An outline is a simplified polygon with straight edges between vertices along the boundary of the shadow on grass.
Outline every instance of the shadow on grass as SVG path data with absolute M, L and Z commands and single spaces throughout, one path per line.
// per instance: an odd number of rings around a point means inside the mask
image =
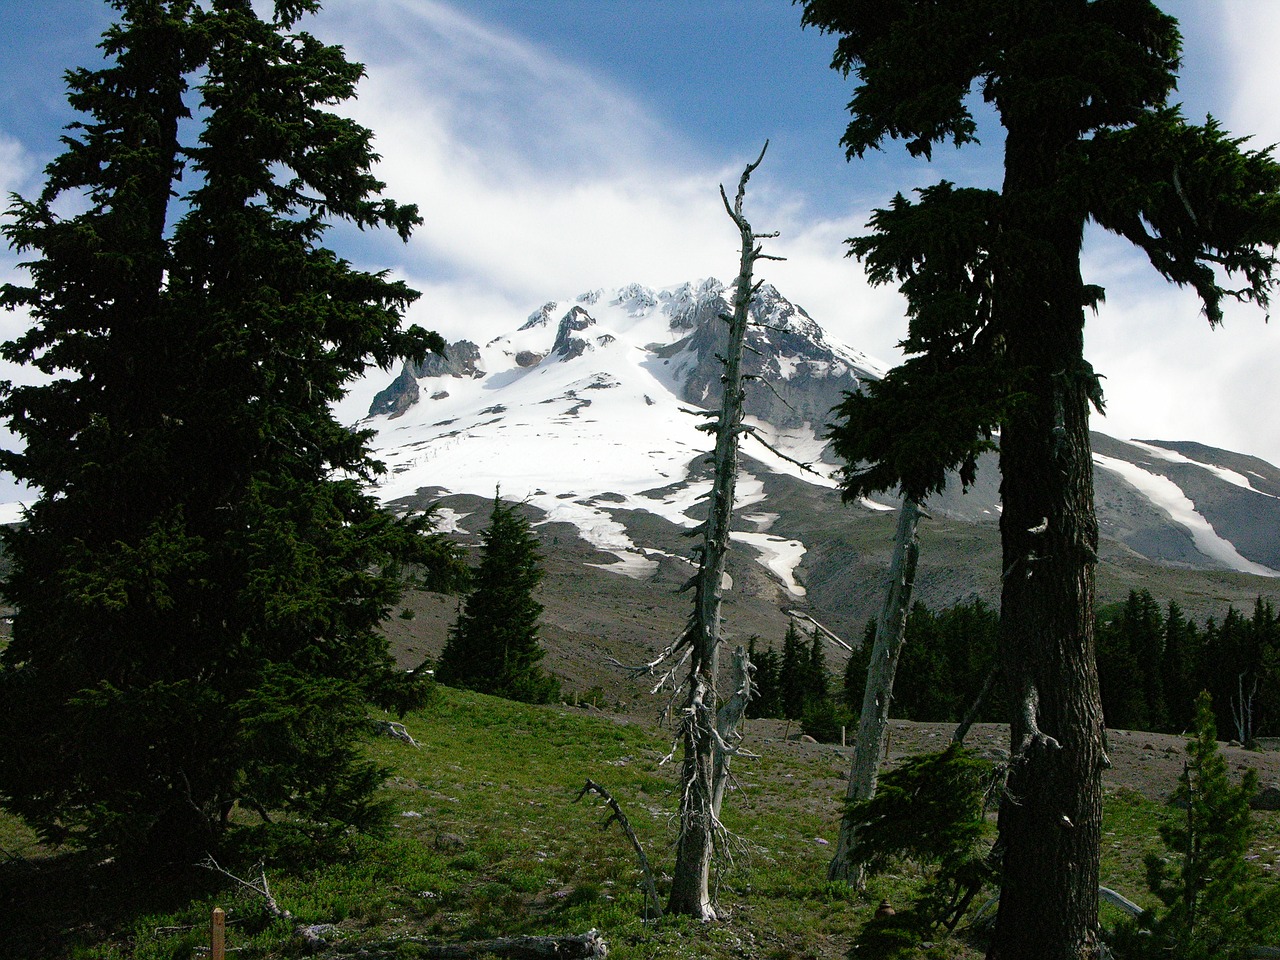
M 143 916 L 162 915 L 188 907 L 191 901 L 221 886 L 218 878 L 186 866 L 143 874 L 81 852 L 66 852 L 30 860 L 12 858 L 0 864 L 0 916 L 5 916 L 4 948 L 8 955 L 36 960 L 62 960 L 77 951 L 100 947 L 106 942 L 132 937 L 136 921 Z M 132 952 L 126 945 L 121 951 L 127 955 Z
M 935 929 L 912 911 L 908 910 L 894 915 L 873 917 L 860 929 L 847 955 L 849 960 L 956 960 L 981 957 L 984 952 L 984 945 L 956 935 L 949 935 L 939 929 Z

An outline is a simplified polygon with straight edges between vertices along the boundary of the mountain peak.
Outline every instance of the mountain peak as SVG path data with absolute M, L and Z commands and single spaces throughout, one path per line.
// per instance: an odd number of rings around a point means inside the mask
M 587 542 L 619 557 L 618 572 L 647 576 L 657 561 L 631 538 L 627 518 L 651 513 L 683 528 L 697 525 L 696 504 L 706 492 L 704 464 L 712 443 L 689 410 L 714 411 L 719 405 L 728 325 L 717 319 L 731 309 L 728 288 L 713 277 L 657 289 L 634 283 L 613 291 L 593 290 L 569 300 L 550 300 L 482 347 L 462 339 L 418 365 L 407 364 L 379 395 L 360 426 L 374 430 L 374 452 L 389 466 L 377 489 L 387 502 L 414 495 L 423 488 L 488 497 L 499 481 L 504 492 L 577 527 Z M 1114 441 L 1095 434 L 1100 525 L 1112 540 L 1158 562 L 1260 573 L 1280 568 L 1280 549 L 1272 533 L 1280 524 L 1280 471 L 1218 452 Z M 748 424 L 770 447 L 748 438 L 742 449 L 739 507 L 763 501 L 770 476 L 781 474 L 822 487 L 835 487 L 825 436 L 832 408 L 866 381 L 882 377 L 882 367 L 835 337 L 772 285 L 762 285 L 753 299 L 744 368 L 749 377 L 745 406 Z M 968 494 L 950 488 L 929 504 L 934 514 L 983 524 L 999 520 L 998 466 L 991 456 Z M 804 545 L 761 530 L 746 538 L 794 594 L 799 588 L 788 571 L 801 561 Z M 793 461 L 811 464 L 817 473 L 804 473 Z
M 591 344 L 586 338 L 576 337 L 572 333 L 583 331 L 596 324 L 595 320 L 581 305 L 575 305 L 564 315 L 560 321 L 555 342 L 551 352 L 563 360 L 572 360 L 591 348 Z

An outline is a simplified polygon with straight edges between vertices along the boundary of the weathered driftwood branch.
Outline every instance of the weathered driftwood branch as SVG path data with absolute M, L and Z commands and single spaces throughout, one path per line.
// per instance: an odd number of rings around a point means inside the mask
M 854 653 L 853 648 L 846 642 L 827 627 L 817 620 L 810 614 L 798 609 L 783 610 L 791 619 L 808 623 L 824 637 L 848 653 Z
M 256 883 L 244 879 L 230 872 L 221 866 L 212 855 L 207 855 L 205 860 L 196 865 L 202 868 L 210 870 L 228 878 L 259 896 L 268 912 L 274 917 L 285 920 L 294 920 L 293 915 L 288 910 L 281 908 L 270 891 L 264 865 L 261 861 L 255 866 L 260 876 L 260 881 Z
M 754 668 L 747 656 L 746 649 L 740 645 L 733 651 L 731 677 L 733 691 L 720 706 L 716 716 L 712 809 L 714 815 L 718 820 L 729 775 L 729 758 L 734 755 L 749 755 L 735 744 L 742 739 L 738 729 L 755 689 L 751 675 Z
M 382 734 L 401 741 L 415 748 L 420 748 L 420 743 L 414 739 L 403 724 L 395 721 L 375 721 L 373 723 L 377 731 Z
M 593 792 L 600 796 L 611 810 L 611 814 L 601 825 L 601 831 L 606 830 L 612 822 L 618 822 L 634 849 L 643 872 L 647 896 L 654 917 L 661 919 L 663 913 L 657 893 L 653 873 L 643 847 L 618 803 L 606 789 L 588 778 L 584 786 L 573 802 L 578 803 L 589 792 Z
M 449 944 L 432 943 L 422 938 L 406 936 L 373 943 L 360 944 L 356 949 L 328 954 L 337 957 L 348 955 L 357 956 L 364 960 L 389 960 L 403 956 L 404 945 L 413 945 L 413 956 L 445 960 L 467 960 L 484 957 L 500 957 L 512 960 L 590 960 L 607 957 L 607 943 L 595 929 L 583 934 L 555 936 L 523 936 Z
M 232 873 L 221 866 L 212 855 L 207 855 L 205 860 L 196 865 L 201 868 L 210 870 L 230 879 L 258 896 L 269 914 L 278 919 L 292 922 L 294 935 L 303 941 L 312 951 L 327 946 L 326 937 L 337 929 L 331 924 L 306 924 L 297 922 L 293 914 L 280 906 L 270 890 L 264 865 L 260 860 L 256 867 L 260 878 L 258 882 L 246 880 Z
M 969 706 L 953 734 L 952 742 L 958 745 L 962 745 L 984 702 L 994 684 L 1000 669 L 996 663 L 988 673 L 980 690 L 973 702 Z
M 817 476 L 821 476 L 818 471 L 814 470 L 811 463 L 798 460 L 785 453 L 767 441 L 756 428 L 747 426 L 742 428 L 741 432 L 753 438 L 776 456 L 795 465 L 801 469 Z

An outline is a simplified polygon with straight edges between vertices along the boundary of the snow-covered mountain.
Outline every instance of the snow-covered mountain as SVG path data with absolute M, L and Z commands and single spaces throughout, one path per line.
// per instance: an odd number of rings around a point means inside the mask
M 698 523 L 697 502 L 710 488 L 703 461 L 712 444 L 697 413 L 718 405 L 725 325 L 716 318 L 730 309 L 724 284 L 711 279 L 656 291 L 636 284 L 610 292 L 594 290 L 570 300 L 545 302 L 507 333 L 481 345 L 463 339 L 449 345 L 447 355 L 406 367 L 375 399 L 361 427 L 375 430 L 374 449 L 389 468 L 378 494 L 392 504 L 423 491 L 491 496 L 500 483 L 503 497 L 525 499 L 552 521 L 570 522 L 588 543 L 618 558 L 608 569 L 636 577 L 648 576 L 665 554 L 629 529 L 637 510 L 688 528 Z M 1137 555 L 1166 564 L 1278 576 L 1280 559 L 1280 471 L 1263 461 L 1193 444 L 1120 441 L 1095 433 L 1097 498 L 1103 533 Z M 783 589 L 798 597 L 805 591 L 794 575 L 810 545 L 772 528 L 776 517 L 765 495 L 766 481 L 779 474 L 830 490 L 830 510 L 841 509 L 821 436 L 831 408 L 845 392 L 882 375 L 885 366 L 825 334 L 820 325 L 771 286 L 763 287 L 753 305 L 754 325 L 749 336 L 747 420 L 768 444 L 744 440 L 735 538 L 752 547 Z M 980 471 L 979 485 L 967 494 L 950 491 L 929 506 L 934 513 L 984 524 L 999 520 L 998 477 L 993 460 Z M 888 501 L 846 508 L 885 511 Z

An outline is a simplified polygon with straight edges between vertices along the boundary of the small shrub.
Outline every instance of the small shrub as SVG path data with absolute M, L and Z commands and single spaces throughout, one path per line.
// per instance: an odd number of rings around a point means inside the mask
M 848 813 L 857 834 L 851 860 L 875 875 L 904 860 L 915 861 L 926 876 L 913 910 L 926 928 L 941 924 L 949 931 L 953 930 L 978 892 L 994 878 L 994 871 L 981 850 L 987 797 L 996 780 L 992 765 L 965 752 L 961 746 L 953 745 L 943 752 L 913 757 L 880 778 L 875 797 L 849 805 Z M 897 921 L 897 927 L 911 919 Z
M 823 743 L 839 743 L 841 739 L 841 729 L 851 725 L 852 717 L 846 707 L 836 705 L 829 697 L 808 703 L 801 719 L 801 728 L 804 733 Z
M 1246 858 L 1253 828 L 1249 801 L 1258 786 L 1255 770 L 1247 769 L 1239 787 L 1230 783 L 1225 760 L 1217 748 L 1215 722 L 1209 695 L 1203 692 L 1197 702 L 1194 735 L 1187 747 L 1188 759 L 1172 800 L 1181 809 L 1160 827 L 1161 837 L 1172 856 L 1147 858 L 1148 887 L 1164 906 L 1117 930 L 1115 941 L 1117 955 L 1126 958 L 1160 957 L 1169 960 L 1228 960 L 1249 955 L 1253 946 L 1280 935 L 1280 894 Z

